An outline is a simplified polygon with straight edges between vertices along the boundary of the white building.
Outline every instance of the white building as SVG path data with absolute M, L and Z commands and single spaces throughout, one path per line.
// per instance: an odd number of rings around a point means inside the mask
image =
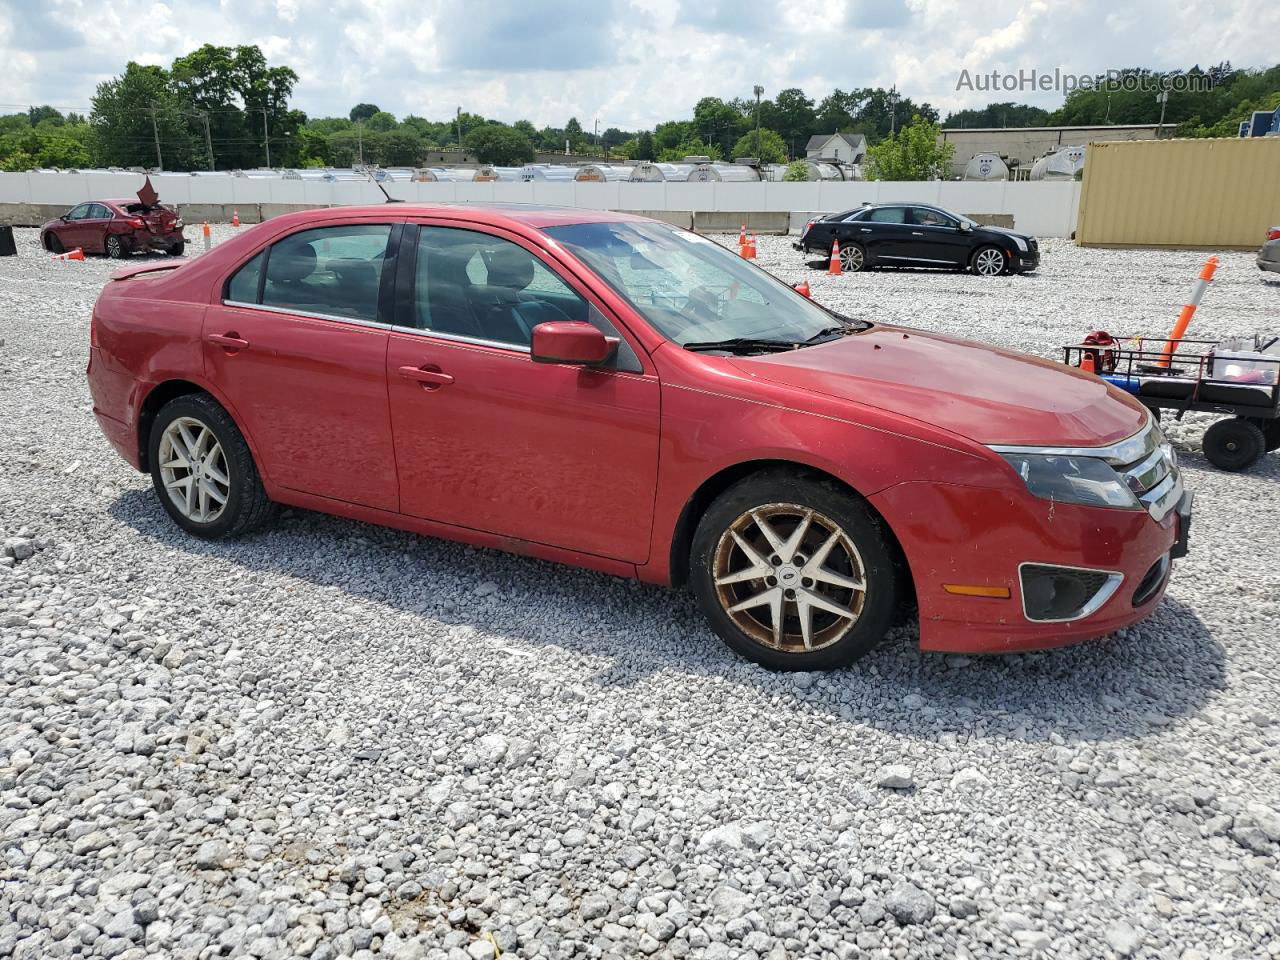
M 806 158 L 812 160 L 833 161 L 848 164 L 858 164 L 863 162 L 866 154 L 866 139 L 864 135 L 856 133 L 837 133 L 827 135 L 815 135 L 810 137 L 806 145 Z

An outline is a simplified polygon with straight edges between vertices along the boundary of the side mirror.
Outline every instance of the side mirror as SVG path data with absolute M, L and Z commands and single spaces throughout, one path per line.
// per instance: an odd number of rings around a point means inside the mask
M 965 221 L 961 221 L 960 226 L 961 232 L 971 232 L 973 228 L 969 222 Z
M 531 358 L 538 363 L 589 365 L 604 363 L 613 354 L 618 345 L 617 337 L 609 337 L 589 323 L 568 321 L 564 322 L 549 322 L 536 325 L 532 331 Z

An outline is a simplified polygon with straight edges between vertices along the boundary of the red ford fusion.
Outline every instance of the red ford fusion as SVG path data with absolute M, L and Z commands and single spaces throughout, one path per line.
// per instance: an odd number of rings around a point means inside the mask
M 100 428 L 127 461 L 151 475 L 159 501 L 177 525 L 200 538 L 232 537 L 264 524 L 282 503 L 691 590 L 717 634 L 742 655 L 774 669 L 823 669 L 847 664 L 872 648 L 912 601 L 918 612 L 921 649 L 987 653 L 1043 648 L 1104 635 L 1149 616 L 1165 590 L 1173 560 L 1186 552 L 1191 499 L 1158 426 L 1140 404 L 1093 376 L 1029 356 L 909 328 L 852 321 L 825 309 L 707 238 L 638 216 L 581 210 L 396 204 L 301 212 L 270 220 L 190 262 L 141 265 L 116 272 L 94 307 L 88 375 Z

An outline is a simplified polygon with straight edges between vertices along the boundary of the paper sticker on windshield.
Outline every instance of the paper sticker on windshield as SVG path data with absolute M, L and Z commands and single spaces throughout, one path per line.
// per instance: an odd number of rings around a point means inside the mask
M 715 242 L 708 238 L 692 232 L 686 231 L 676 231 L 676 234 L 689 243 L 699 243 L 715 245 Z

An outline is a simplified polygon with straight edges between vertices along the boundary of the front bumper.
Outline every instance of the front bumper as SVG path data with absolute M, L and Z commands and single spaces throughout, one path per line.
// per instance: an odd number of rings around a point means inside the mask
M 1257 258 L 1256 262 L 1259 269 L 1265 271 L 1280 273 L 1280 260 L 1266 258 L 1260 254 Z
M 1104 636 L 1143 620 L 1156 609 L 1167 585 L 1171 565 L 1163 561 L 1185 555 L 1191 515 L 1190 493 L 1157 521 L 1148 512 L 1073 506 L 987 488 L 920 482 L 895 485 L 870 498 L 899 538 L 914 580 L 919 611 L 921 650 L 937 652 L 984 654 L 1046 649 Z M 1060 622 L 1033 621 L 1025 613 L 1020 567 L 1025 564 L 1081 568 L 1120 575 L 1120 583 L 1107 599 L 1085 616 Z M 956 595 L 944 590 L 944 583 L 1006 588 L 1009 598 Z

